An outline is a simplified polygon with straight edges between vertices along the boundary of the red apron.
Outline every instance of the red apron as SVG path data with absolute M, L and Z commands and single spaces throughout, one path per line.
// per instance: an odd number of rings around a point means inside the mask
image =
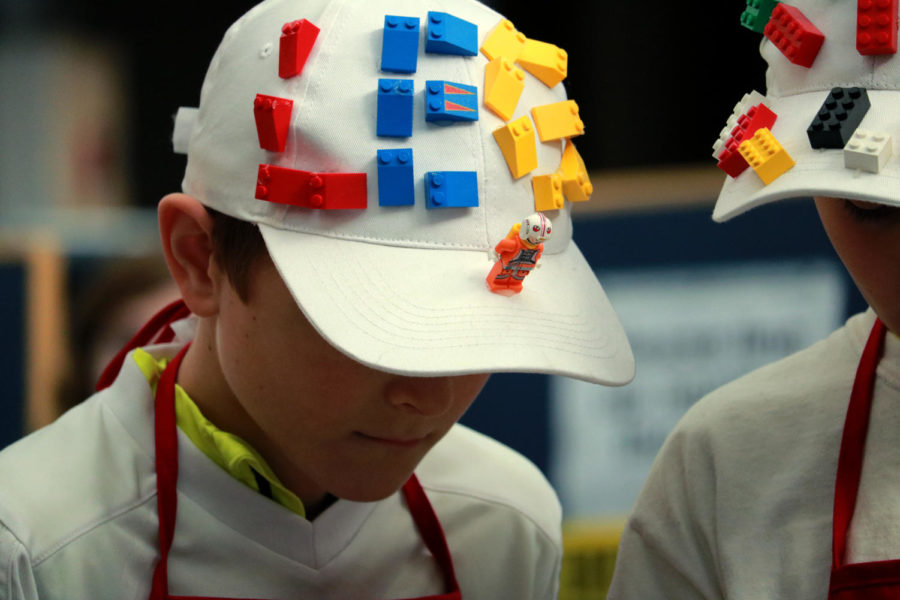
M 859 486 L 877 367 L 883 351 L 886 329 L 881 320 L 877 319 L 864 349 L 857 371 L 849 403 L 841 444 L 836 477 L 833 520 L 833 558 L 829 587 L 829 600 L 877 600 L 900 599 L 900 560 L 889 560 L 865 563 L 845 564 L 847 535 L 854 510 Z
M 150 600 L 230 600 L 226 599 L 192 596 L 172 596 L 168 592 L 167 559 L 174 535 L 177 507 L 176 487 L 178 472 L 177 439 L 174 403 L 175 384 L 180 363 L 188 348 L 188 343 L 167 366 L 158 383 L 155 401 L 155 440 L 160 557 L 154 571 Z M 423 597 L 419 600 L 462 600 L 451 557 L 440 523 L 415 474 L 403 486 L 402 491 L 414 522 L 426 546 L 435 558 L 442 573 L 447 593 Z M 152 318 L 117 355 L 103 372 L 97 386 L 98 390 L 107 387 L 113 382 L 130 350 L 153 342 L 164 343 L 172 340 L 175 334 L 168 325 L 191 314 L 181 299 L 169 305 Z

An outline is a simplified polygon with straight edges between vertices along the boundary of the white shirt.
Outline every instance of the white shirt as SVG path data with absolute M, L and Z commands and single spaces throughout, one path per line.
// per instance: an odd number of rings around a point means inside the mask
M 871 311 L 855 316 L 825 340 L 801 352 L 749 374 L 709 394 L 686 414 L 661 449 L 623 535 L 609 599 L 756 599 L 824 600 L 827 596 L 831 559 L 832 513 L 837 460 L 848 402 L 859 358 L 876 317 Z M 878 370 L 858 501 L 849 536 L 848 563 L 900 558 L 900 340 L 889 333 Z
M 153 399 L 145 377 L 129 357 L 115 383 L 48 426 L 0 452 L 0 600 L 147 599 L 158 547 L 153 438 Z M 437 565 L 424 546 L 399 492 L 379 502 L 362 503 L 338 500 L 311 523 L 243 485 L 213 463 L 179 430 L 178 514 L 173 547 L 169 559 L 170 594 L 270 598 L 404 598 L 445 592 Z M 457 424 L 415 470 L 444 530 L 464 599 L 549 599 L 557 596 L 561 551 L 561 508 L 552 489 L 535 465 L 499 443 Z M 172 356 L 178 347 L 171 345 L 149 349 L 156 356 Z

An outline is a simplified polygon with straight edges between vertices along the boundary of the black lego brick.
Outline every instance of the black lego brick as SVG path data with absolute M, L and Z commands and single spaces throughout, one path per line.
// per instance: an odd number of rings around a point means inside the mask
M 810 143 L 813 148 L 829 148 L 842 149 L 857 128 L 871 106 L 866 89 L 854 87 L 850 88 L 835 87 L 830 91 L 828 96 L 807 130 Z

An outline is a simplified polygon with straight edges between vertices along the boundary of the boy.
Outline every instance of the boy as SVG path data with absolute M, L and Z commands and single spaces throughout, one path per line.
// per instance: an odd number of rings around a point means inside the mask
M 724 183 L 713 217 L 723 221 L 761 203 L 784 198 L 813 196 L 823 227 L 871 309 L 854 317 L 826 339 L 801 352 L 734 381 L 699 401 L 679 423 L 659 454 L 622 537 L 610 598 L 662 599 L 767 598 L 802 599 L 900 598 L 900 452 L 896 441 L 900 425 L 900 289 L 900 160 L 893 156 L 879 165 L 879 139 L 900 134 L 900 59 L 896 52 L 897 4 L 796 0 L 773 11 L 766 36 L 778 40 L 776 29 L 785 25 L 815 35 L 802 18 L 825 35 L 810 67 L 794 64 L 766 38 L 760 51 L 768 63 L 766 104 L 777 117 L 770 132 L 796 164 L 765 185 L 751 167 Z M 870 18 L 875 8 L 883 14 Z
M 530 179 L 513 180 L 491 133 L 505 122 L 478 104 L 466 86 L 482 86 L 486 58 L 413 51 L 419 65 L 399 82 L 380 83 L 379 60 L 384 26 L 414 33 L 420 18 L 429 38 L 454 38 L 449 26 L 469 27 L 411 1 L 270 0 L 252 9 L 226 32 L 203 84 L 199 109 L 179 111 L 174 142 L 189 155 L 182 190 L 160 201 L 159 220 L 164 254 L 184 301 L 161 312 L 106 371 L 98 394 L 57 421 L 0 454 L 0 599 L 221 597 L 284 598 L 554 598 L 560 563 L 560 506 L 543 476 L 523 457 L 455 423 L 494 371 L 558 373 L 606 384 L 624 384 L 632 375 L 633 361 L 623 332 L 598 283 L 572 240 L 568 207 L 549 213 L 554 232 L 545 245 L 541 270 L 528 277 L 521 292 L 510 297 L 492 293 L 485 280 L 492 264 L 485 256 L 513 225 L 536 210 Z M 513 118 L 566 97 L 561 85 L 549 86 L 528 75 Z M 399 138 L 376 135 L 381 100 L 413 111 L 412 134 Z M 440 6 L 477 28 L 480 42 L 501 17 L 471 0 L 457 0 Z M 562 143 L 537 144 L 538 173 L 553 173 L 560 163 Z M 425 121 L 425 111 L 469 113 L 478 108 L 479 120 L 448 124 Z M 434 100 L 442 90 L 455 101 Z

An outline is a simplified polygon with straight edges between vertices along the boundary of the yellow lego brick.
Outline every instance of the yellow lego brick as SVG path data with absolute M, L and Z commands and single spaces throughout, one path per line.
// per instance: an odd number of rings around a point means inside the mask
M 562 180 L 564 196 L 571 202 L 580 202 L 589 200 L 593 190 L 586 167 L 574 144 L 569 140 L 566 144 L 557 174 L 559 174 Z
M 766 185 L 770 183 L 795 165 L 793 160 L 767 128 L 763 127 L 757 130 L 751 138 L 743 141 L 739 147 L 739 151 L 745 159 Z
M 527 39 L 517 61 L 522 67 L 549 87 L 553 87 L 567 77 L 567 55 L 566 51 L 552 44 L 530 39 Z
M 486 56 L 488 60 L 492 60 L 498 56 L 505 56 L 515 63 L 525 45 L 526 37 L 523 33 L 517 31 L 515 27 L 511 21 L 503 19 L 498 24 L 487 36 L 480 49 L 482 53 Z
M 536 144 L 534 130 L 529 117 L 525 115 L 494 131 L 493 135 L 504 157 L 513 177 L 517 179 L 535 169 L 537 164 Z
M 537 175 L 532 177 L 532 184 L 535 200 L 535 208 L 538 212 L 562 209 L 564 203 L 564 198 L 562 188 L 562 178 L 557 174 L 549 174 L 547 175 Z
M 484 104 L 497 115 L 506 121 L 512 117 L 525 85 L 525 78 L 524 71 L 514 66 L 513 62 L 504 56 L 498 56 L 491 60 L 485 67 Z
M 573 99 L 560 102 L 533 107 L 531 111 L 540 139 L 543 142 L 564 138 L 568 138 L 584 134 L 584 124 L 579 117 L 579 109 L 577 104 Z

